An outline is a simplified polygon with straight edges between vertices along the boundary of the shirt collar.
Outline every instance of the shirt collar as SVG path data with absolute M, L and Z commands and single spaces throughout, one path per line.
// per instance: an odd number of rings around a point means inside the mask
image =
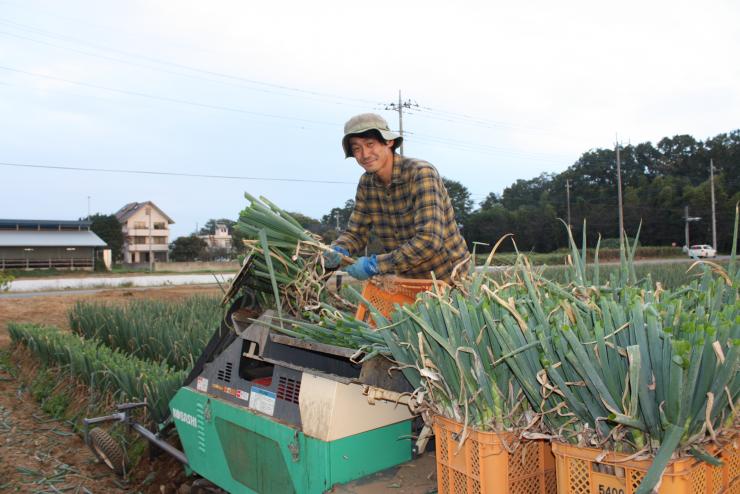
M 402 183 L 402 177 L 401 179 L 402 169 L 402 164 L 404 160 L 400 155 L 394 154 L 393 166 L 390 185 Z M 378 179 L 376 174 L 370 174 L 373 185 L 377 187 L 385 187 L 385 185 Z

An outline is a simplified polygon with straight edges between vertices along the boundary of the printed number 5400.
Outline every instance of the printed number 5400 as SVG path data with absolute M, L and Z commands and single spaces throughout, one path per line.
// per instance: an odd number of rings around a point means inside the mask
M 604 486 L 603 484 L 599 484 L 598 489 L 599 494 L 625 494 L 625 490 L 620 488 Z

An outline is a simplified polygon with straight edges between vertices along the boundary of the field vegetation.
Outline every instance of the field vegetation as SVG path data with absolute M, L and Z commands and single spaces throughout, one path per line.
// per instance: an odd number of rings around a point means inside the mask
M 195 296 L 179 302 L 166 302 L 151 300 L 141 300 L 132 302 L 124 306 L 117 306 L 88 302 L 78 302 L 69 313 L 69 323 L 72 330 L 87 339 L 100 341 L 111 348 L 127 353 L 142 359 L 165 363 L 177 369 L 189 369 L 205 347 L 214 331 L 219 327 L 224 312 L 217 297 Z

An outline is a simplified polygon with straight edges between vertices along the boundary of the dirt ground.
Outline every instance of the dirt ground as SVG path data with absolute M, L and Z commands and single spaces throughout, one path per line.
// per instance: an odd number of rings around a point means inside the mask
M 40 405 L 34 400 L 21 376 L 30 372 L 33 364 L 20 366 L 9 357 L 10 339 L 7 328 L 8 322 L 29 322 L 56 326 L 69 331 L 67 312 L 77 301 L 84 300 L 117 304 L 139 299 L 180 300 L 196 294 L 220 295 L 221 291 L 216 287 L 190 286 L 153 289 L 111 289 L 92 294 L 76 294 L 73 290 L 59 295 L 22 298 L 0 298 L 0 492 L 38 493 L 43 492 L 106 493 L 117 494 L 142 492 L 148 494 L 190 492 L 181 466 L 170 458 L 142 462 L 129 483 L 123 483 L 105 466 L 97 461 L 79 436 L 72 432 L 70 424 L 55 420 L 43 412 Z M 363 494 L 367 493 L 420 494 L 436 491 L 434 455 L 426 455 L 416 461 L 344 486 L 337 486 L 333 491 L 337 494 Z
M 72 432 L 70 424 L 55 420 L 44 413 L 32 396 L 21 378 L 21 369 L 13 363 L 9 357 L 0 361 L 0 492 L 74 492 L 85 493 L 174 492 L 177 481 L 181 481 L 181 467 L 171 461 L 146 462 L 131 483 L 124 484 L 105 466 L 97 462 L 80 437 Z M 182 286 L 169 288 L 138 290 L 109 290 L 81 296 L 69 291 L 62 295 L 22 298 L 0 298 L 0 349 L 6 357 L 10 344 L 7 328 L 8 322 L 31 322 L 57 326 L 68 330 L 67 311 L 79 300 L 90 300 L 120 303 L 135 299 L 179 300 L 195 294 L 220 294 L 220 289 L 213 287 Z M 24 365 L 23 372 L 29 371 Z

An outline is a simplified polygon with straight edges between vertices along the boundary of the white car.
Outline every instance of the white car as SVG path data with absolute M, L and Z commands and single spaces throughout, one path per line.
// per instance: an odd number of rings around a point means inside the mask
M 705 258 L 712 257 L 716 257 L 716 250 L 712 246 L 703 244 L 701 245 L 695 245 L 691 246 L 688 250 L 688 255 L 691 257 L 701 257 Z

